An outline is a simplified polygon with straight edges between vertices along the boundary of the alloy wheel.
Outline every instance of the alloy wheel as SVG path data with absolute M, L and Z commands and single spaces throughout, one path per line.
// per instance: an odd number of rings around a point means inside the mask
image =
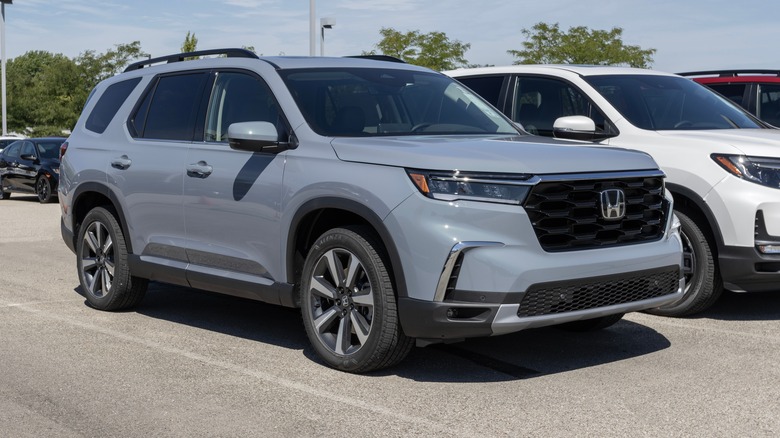
M 89 224 L 87 229 L 83 237 L 84 245 L 80 256 L 81 258 L 82 274 L 86 284 L 87 292 L 97 297 L 103 297 L 110 291 L 114 276 L 115 261 L 114 248 L 112 239 L 108 229 L 103 223 L 96 221 Z
M 366 342 L 371 331 L 374 314 L 374 291 L 363 264 L 354 253 L 343 249 L 332 249 L 326 253 L 317 261 L 311 277 L 311 298 L 310 303 L 313 326 L 320 342 L 332 352 L 338 355 L 349 355 L 358 351 Z

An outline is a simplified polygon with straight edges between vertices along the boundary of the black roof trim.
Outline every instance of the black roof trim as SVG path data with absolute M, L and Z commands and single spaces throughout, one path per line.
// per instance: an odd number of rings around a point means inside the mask
M 164 62 L 169 63 L 185 61 L 188 58 L 211 55 L 225 55 L 226 57 L 243 58 L 249 58 L 260 59 L 255 53 L 249 50 L 240 48 L 226 48 L 222 49 L 214 49 L 190 52 L 175 54 L 140 61 L 130 64 L 123 72 L 138 70 L 150 65 Z
M 745 69 L 743 70 L 722 70 L 700 71 L 676 73 L 681 76 L 705 76 L 716 75 L 720 77 L 736 77 L 742 75 L 758 74 L 780 76 L 780 71 L 776 70 L 754 69 Z
M 354 55 L 352 56 L 346 56 L 346 58 L 351 58 L 368 59 L 382 61 L 393 62 L 398 63 L 402 63 L 406 64 L 406 62 L 399 58 L 387 55 Z

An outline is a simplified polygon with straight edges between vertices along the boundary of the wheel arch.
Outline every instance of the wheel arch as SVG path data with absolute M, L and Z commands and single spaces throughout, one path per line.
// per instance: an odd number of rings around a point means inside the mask
M 80 185 L 72 196 L 72 208 L 74 248 L 78 234 L 78 231 L 85 216 L 95 207 L 100 206 L 107 207 L 115 214 L 124 234 L 126 247 L 129 254 L 133 254 L 131 238 L 129 240 L 129 231 L 123 210 L 119 201 L 115 194 L 105 185 L 95 182 L 86 182 Z
M 309 249 L 316 239 L 326 231 L 336 227 L 348 225 L 365 225 L 371 227 L 383 245 L 390 264 L 391 277 L 399 298 L 408 296 L 405 279 L 398 251 L 390 233 L 379 216 L 367 206 L 352 200 L 341 198 L 326 197 L 311 200 L 303 204 L 295 213 L 289 227 L 286 246 L 286 253 L 287 281 L 291 284 L 298 284 L 306 255 Z
M 723 239 L 716 217 L 704 201 L 693 191 L 683 186 L 667 182 L 666 186 L 672 194 L 674 199 L 674 209 L 684 213 L 701 225 L 703 231 L 714 241 L 716 250 L 723 247 Z

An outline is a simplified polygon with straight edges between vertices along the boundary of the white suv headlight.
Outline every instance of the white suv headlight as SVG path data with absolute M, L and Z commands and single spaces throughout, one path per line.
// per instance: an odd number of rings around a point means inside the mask
M 780 159 L 776 158 L 713 154 L 711 156 L 713 160 L 730 173 L 736 176 L 752 182 L 774 188 L 780 188 Z

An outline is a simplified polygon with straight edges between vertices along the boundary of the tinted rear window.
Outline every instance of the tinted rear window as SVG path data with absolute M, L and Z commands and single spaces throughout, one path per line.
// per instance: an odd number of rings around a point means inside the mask
M 121 106 L 140 81 L 142 78 L 134 78 L 110 85 L 99 99 L 89 116 L 85 124 L 86 129 L 98 133 L 103 133 Z
M 133 118 L 136 129 L 141 137 L 146 138 L 191 141 L 194 134 L 195 120 L 205 84 L 208 76 L 207 71 L 198 73 L 166 76 L 160 78 L 152 93 L 151 101 L 143 124 L 137 113 Z M 143 104 L 138 110 L 145 111 Z

